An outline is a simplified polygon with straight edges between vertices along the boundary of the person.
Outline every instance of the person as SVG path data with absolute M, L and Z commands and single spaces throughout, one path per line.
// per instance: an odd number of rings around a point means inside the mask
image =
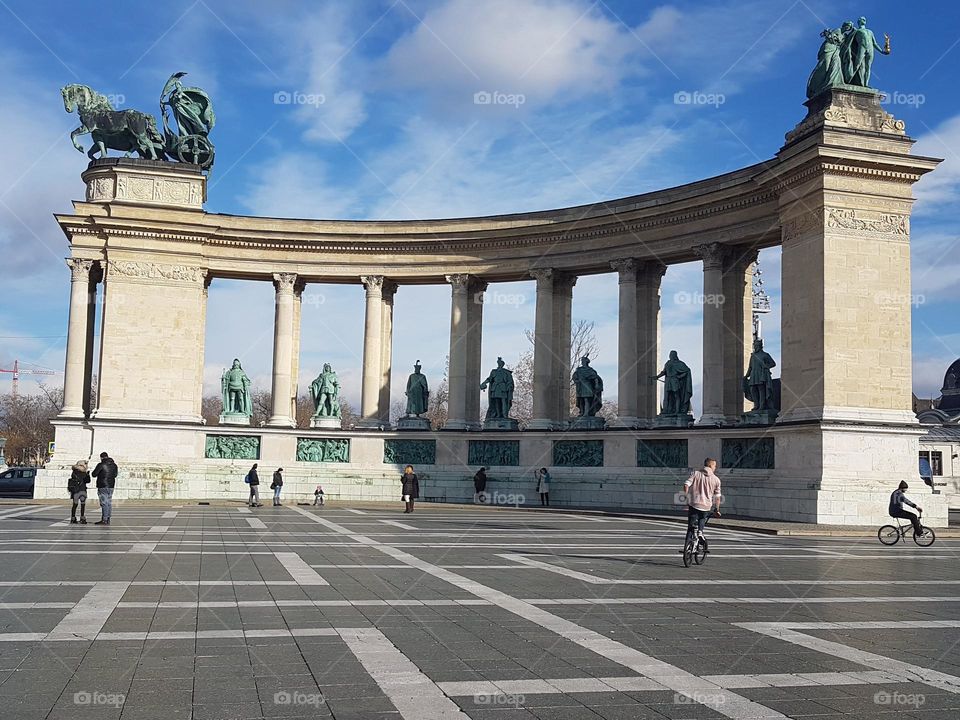
M 87 524 L 85 517 L 85 505 L 87 498 L 87 485 L 91 482 L 91 477 L 88 471 L 88 466 L 86 460 L 81 460 L 73 465 L 71 474 L 68 484 L 68 489 L 72 502 L 71 518 L 70 524 Z M 78 504 L 80 508 L 80 515 L 79 522 L 76 516 Z
M 685 494 L 688 507 L 688 527 L 684 545 L 692 544 L 695 536 L 702 537 L 703 528 L 711 509 L 715 505 L 714 515 L 720 516 L 721 492 L 721 483 L 715 472 L 717 461 L 711 458 L 706 458 L 702 470 L 694 470 L 683 485 L 683 493 Z
M 487 379 L 481 383 L 480 390 L 487 390 L 489 385 L 488 404 L 486 415 L 486 420 L 501 419 L 508 419 L 512 407 L 515 387 L 515 382 L 511 371 L 505 368 L 505 363 L 501 357 L 497 358 L 497 367 L 492 370 Z
M 908 489 L 908 483 L 905 481 L 901 481 L 897 489 L 891 494 L 889 504 L 889 515 L 894 518 L 907 519 L 912 523 L 915 536 L 922 537 L 925 533 L 920 521 L 919 513 L 922 513 L 922 508 L 911 501 L 907 498 L 904 491 Z M 904 504 L 916 509 L 918 513 L 913 513 L 908 511 L 903 508 Z
M 321 485 L 318 484 L 314 492 L 314 505 L 324 506 L 324 491 Z
M 876 50 L 883 54 L 889 54 L 890 50 L 878 44 L 873 32 L 866 27 L 867 21 L 865 17 L 859 17 L 856 29 L 851 32 L 849 47 L 850 58 L 847 70 L 849 75 L 846 79 L 847 84 L 869 87 L 871 74 Z
M 272 481 L 270 488 L 274 491 L 273 502 L 273 506 L 281 506 L 280 498 L 281 490 L 283 485 L 282 468 L 278 468 L 273 474 Z
M 402 499 L 405 504 L 405 513 L 410 513 L 414 512 L 414 501 L 419 498 L 419 481 L 412 465 L 407 465 L 400 479 L 402 486 Z
M 112 458 L 105 452 L 101 452 L 100 461 L 95 467 L 92 474 L 96 479 L 96 483 L 102 516 L 101 520 L 94 524 L 100 525 L 110 525 L 112 513 L 112 498 L 118 473 L 118 467 Z
M 259 492 L 259 478 L 257 470 L 258 464 L 255 462 L 244 480 L 250 485 L 250 491 L 248 503 L 250 507 L 261 507 Z
M 537 492 L 539 493 L 542 506 L 549 506 L 549 484 L 551 477 L 546 467 L 542 467 L 534 472 L 537 483 Z
M 486 467 L 481 467 L 474 476 L 474 486 L 475 488 L 474 503 L 485 503 L 485 490 L 487 482 Z

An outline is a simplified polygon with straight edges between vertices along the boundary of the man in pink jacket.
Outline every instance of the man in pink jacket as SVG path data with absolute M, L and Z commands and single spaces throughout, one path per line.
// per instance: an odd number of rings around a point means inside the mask
M 721 489 L 721 481 L 715 474 L 717 463 L 713 458 L 705 458 L 703 469 L 693 471 L 684 484 L 683 489 L 688 505 L 688 528 L 685 541 L 685 546 L 693 541 L 695 536 L 701 536 L 704 525 L 711 508 L 715 505 L 715 514 L 720 517 Z

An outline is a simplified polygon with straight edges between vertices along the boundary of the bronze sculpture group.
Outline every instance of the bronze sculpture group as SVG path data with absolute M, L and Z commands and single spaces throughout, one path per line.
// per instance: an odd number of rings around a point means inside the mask
M 839 29 L 824 29 L 820 34 L 824 39 L 818 53 L 818 62 L 808 79 L 807 90 L 808 99 L 812 98 L 828 89 L 845 85 L 869 89 L 872 69 L 875 53 L 891 54 L 889 35 L 885 37 L 885 42 L 882 47 L 877 43 L 874 33 L 866 27 L 866 17 L 860 17 L 856 26 L 852 21 L 845 21 Z

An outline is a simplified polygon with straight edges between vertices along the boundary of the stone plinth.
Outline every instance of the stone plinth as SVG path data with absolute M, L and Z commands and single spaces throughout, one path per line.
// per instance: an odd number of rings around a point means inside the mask
M 251 417 L 246 415 L 234 413 L 226 413 L 219 416 L 219 422 L 221 425 L 244 426 L 251 426 Z
M 657 428 L 686 428 L 690 426 L 695 422 L 692 414 L 660 414 L 654 420 L 653 426 Z
M 518 421 L 512 418 L 500 418 L 498 419 L 488 419 L 483 422 L 483 431 L 515 431 L 519 430 Z
M 606 422 L 604 418 L 595 416 L 578 416 L 570 419 L 568 428 L 572 430 L 592 430 L 590 431 L 602 430 L 606 428 Z
M 92 203 L 124 203 L 182 209 L 201 210 L 206 199 L 206 177 L 196 165 L 129 158 L 103 158 L 91 162 L 81 177 L 86 185 L 85 200 Z
M 311 418 L 310 423 L 311 428 L 326 429 L 336 429 L 338 430 L 342 428 L 342 419 L 334 417 L 317 417 L 315 416 Z
M 414 416 L 406 416 L 398 419 L 396 425 L 396 429 L 400 431 L 429 431 L 432 427 L 430 419 Z
M 740 425 L 770 425 L 775 422 L 778 414 L 777 410 L 754 410 L 741 415 Z

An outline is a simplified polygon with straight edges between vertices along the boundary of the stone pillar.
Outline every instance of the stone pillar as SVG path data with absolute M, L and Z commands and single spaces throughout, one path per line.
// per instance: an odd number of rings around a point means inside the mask
M 465 414 L 467 428 L 471 430 L 480 430 L 482 426 L 480 415 L 481 392 L 479 386 L 482 379 L 481 357 L 482 349 L 482 326 L 484 295 L 488 283 L 471 278 L 468 288 L 468 297 L 466 348 Z
M 293 322 L 292 362 L 291 371 L 290 415 L 296 427 L 297 421 L 297 399 L 299 391 L 299 362 L 301 338 L 302 312 L 302 299 L 305 283 L 302 279 L 298 279 L 294 287 L 294 298 L 293 309 L 294 313 Z
M 199 321 L 200 325 L 199 337 L 203 338 L 203 342 L 198 345 L 197 350 L 196 394 L 195 401 L 195 414 L 202 419 L 203 389 L 205 354 L 205 340 L 207 307 L 208 303 L 209 289 L 213 279 L 209 272 L 204 272 L 203 283 L 200 299 Z
M 360 278 L 366 288 L 366 301 L 362 374 L 361 417 L 357 428 L 378 429 L 382 423 L 380 416 L 380 399 L 382 376 L 381 366 L 382 356 L 383 294 L 384 276 L 364 276 Z
M 381 371 L 381 380 L 379 401 L 380 411 L 379 415 L 381 422 L 384 426 L 390 426 L 391 396 L 393 312 L 395 295 L 398 288 L 397 284 L 388 280 L 383 283 L 382 294 L 381 347 L 380 367 Z
M 551 269 L 535 269 L 530 271 L 530 275 L 536 280 L 536 301 L 534 345 L 533 398 L 532 418 L 527 428 L 533 430 L 553 430 L 556 425 L 555 414 L 556 410 L 555 395 L 558 391 L 554 370 L 556 363 L 556 342 L 554 334 L 554 280 L 555 272 Z
M 291 414 L 290 396 L 291 398 L 294 339 L 294 333 L 297 275 L 293 273 L 278 273 L 273 275 L 275 290 L 275 318 L 271 408 L 271 414 L 265 425 L 272 427 L 295 427 L 295 422 Z
M 751 247 L 731 247 L 725 260 L 723 279 L 723 301 L 722 308 L 724 335 L 723 362 L 723 411 L 725 424 L 739 423 L 747 405 L 743 390 L 743 377 L 746 372 L 746 365 L 752 350 L 752 286 L 753 270 L 758 254 L 756 249 Z
M 448 362 L 448 405 L 447 422 L 443 429 L 454 430 L 471 429 L 471 422 L 467 415 L 467 390 L 469 357 L 468 340 L 468 330 L 470 323 L 470 276 L 465 273 L 445 276 L 452 289 L 450 337 L 450 348 Z
M 705 425 L 721 425 L 724 420 L 723 396 L 724 384 L 723 360 L 724 334 L 726 330 L 723 324 L 723 271 L 728 249 L 719 243 L 710 243 L 694 247 L 695 252 L 703 260 L 703 295 L 702 299 L 703 317 L 703 366 L 701 394 L 702 398 L 702 415 L 696 424 Z
M 90 277 L 95 261 L 76 258 L 69 258 L 67 264 L 71 270 L 71 285 L 64 379 L 64 402 L 59 416 L 65 418 L 85 418 L 85 398 L 88 394 L 89 378 L 87 374 L 87 363 L 88 355 L 92 350 L 92 344 L 89 349 L 91 327 L 90 298 L 92 281 Z
M 636 359 L 637 371 L 637 417 L 641 426 L 649 426 L 660 411 L 659 384 L 655 378 L 660 370 L 660 331 L 661 283 L 666 270 L 666 265 L 656 260 L 637 262 L 636 271 L 636 330 L 637 352 Z
M 640 349 L 638 342 L 639 319 L 637 313 L 637 261 L 633 259 L 624 259 L 611 262 L 611 267 L 619 273 L 618 355 L 618 426 L 635 427 L 639 426 L 639 385 L 638 380 Z
M 555 277 L 554 288 L 554 307 L 555 368 L 556 406 L 552 416 L 558 427 L 563 427 L 570 417 L 571 363 L 572 322 L 572 296 L 577 276 L 559 272 Z

